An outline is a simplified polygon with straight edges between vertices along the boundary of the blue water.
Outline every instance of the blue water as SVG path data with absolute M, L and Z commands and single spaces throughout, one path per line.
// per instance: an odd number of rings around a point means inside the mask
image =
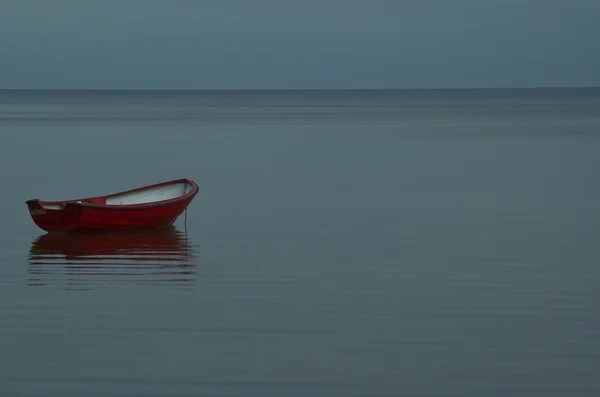
M 189 91 L 0 91 L 0 179 L 3 183 L 0 238 L 0 396 L 148 395 L 273 396 L 598 396 L 600 355 L 600 185 L 600 90 L 593 89 L 530 90 L 201 92 Z M 156 233 L 101 238 L 48 236 L 32 223 L 24 203 L 28 198 L 63 199 L 109 193 L 181 177 L 193 178 L 201 191 L 172 229 Z

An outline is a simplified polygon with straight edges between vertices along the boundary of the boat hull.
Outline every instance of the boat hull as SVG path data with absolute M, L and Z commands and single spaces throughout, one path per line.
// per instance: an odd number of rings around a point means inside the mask
M 191 181 L 192 190 L 184 195 L 172 199 L 135 205 L 112 205 L 94 204 L 94 202 L 105 202 L 108 196 L 63 202 L 44 202 L 36 199 L 26 201 L 31 216 L 35 224 L 45 232 L 118 231 L 155 228 L 172 225 L 187 208 L 197 193 L 197 185 Z

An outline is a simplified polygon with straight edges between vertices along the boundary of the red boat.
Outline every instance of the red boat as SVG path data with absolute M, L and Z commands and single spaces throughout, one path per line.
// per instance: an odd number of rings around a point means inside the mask
M 109 195 L 62 201 L 42 201 L 38 199 L 32 199 L 26 202 L 35 225 L 48 232 L 112 231 L 153 228 L 172 225 L 188 206 L 198 192 L 198 185 L 190 179 L 183 178 L 175 180 L 142 187 Z

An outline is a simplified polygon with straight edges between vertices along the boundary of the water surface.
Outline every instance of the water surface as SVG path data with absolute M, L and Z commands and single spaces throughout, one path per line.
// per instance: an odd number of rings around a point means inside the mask
M 3 182 L 0 240 L 0 393 L 20 396 L 143 395 L 280 396 L 599 396 L 600 328 L 600 189 L 597 175 L 600 168 L 600 90 L 329 91 L 257 92 L 0 91 L 0 177 Z M 24 202 L 29 198 L 60 199 L 109 193 L 180 177 L 193 178 L 201 187 L 186 216 L 164 232 L 90 237 L 50 236 L 33 226 Z

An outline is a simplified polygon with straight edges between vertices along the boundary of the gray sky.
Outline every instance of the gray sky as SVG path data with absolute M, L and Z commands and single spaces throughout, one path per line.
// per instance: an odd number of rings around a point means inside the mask
M 327 88 L 421 88 L 551 86 L 600 86 L 600 0 L 262 0 L 0 0 L 0 88 L 117 88 L 168 89 Z

